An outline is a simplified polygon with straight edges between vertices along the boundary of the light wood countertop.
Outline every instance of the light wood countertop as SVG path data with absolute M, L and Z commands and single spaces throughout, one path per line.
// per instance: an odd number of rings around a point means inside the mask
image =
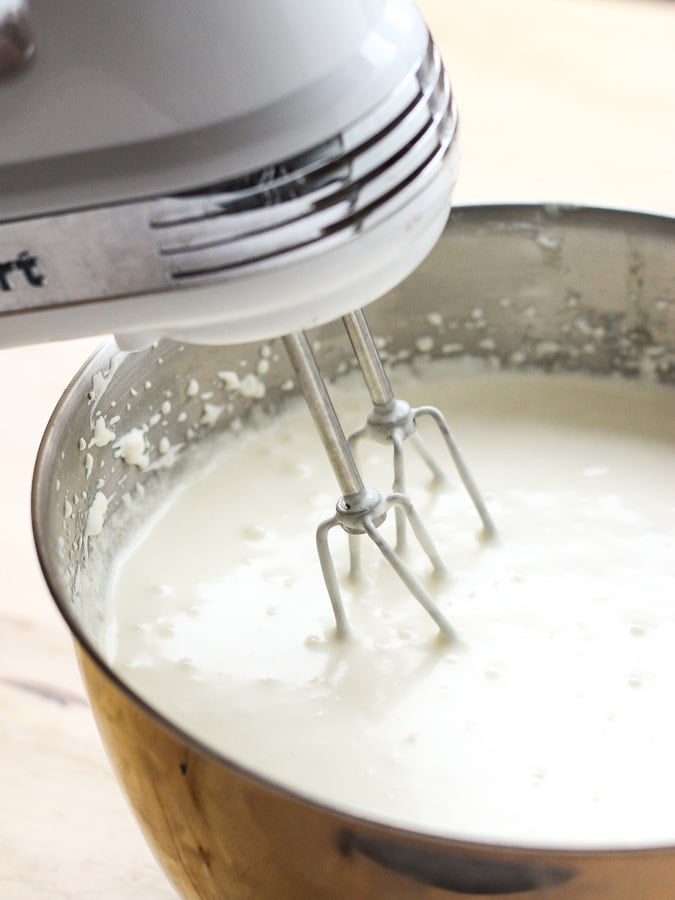
M 421 6 L 442 49 L 461 110 L 465 163 L 456 196 L 457 203 L 553 200 L 675 213 L 675 55 L 675 7 L 664 0 L 475 0 L 422 0 Z M 58 396 L 98 339 L 0 352 L 0 390 L 3 412 L 0 477 L 0 573 L 0 769 L 4 774 L 0 812 L 0 899 L 67 898 L 113 900 L 168 898 L 174 895 L 144 844 L 107 763 L 80 683 L 69 636 L 43 584 L 32 543 L 29 509 L 32 466 L 40 436 Z

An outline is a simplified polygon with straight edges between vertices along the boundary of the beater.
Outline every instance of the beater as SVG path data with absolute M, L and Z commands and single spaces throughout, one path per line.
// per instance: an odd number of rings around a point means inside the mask
M 441 433 L 463 483 L 481 519 L 485 537 L 495 537 L 496 529 L 485 503 L 443 414 L 438 408 L 431 406 L 413 408 L 404 400 L 395 396 L 381 360 L 363 310 L 358 310 L 343 317 L 345 327 L 371 397 L 373 408 L 365 426 L 352 434 L 349 439 L 350 446 L 355 447 L 362 438 L 369 437 L 380 443 L 392 443 L 394 468 L 394 491 L 406 494 L 406 484 L 403 451 L 403 442 L 409 438 L 437 481 L 444 481 L 445 475 L 416 431 L 417 419 L 423 416 L 431 417 Z M 405 550 L 405 518 L 397 512 L 397 551 Z M 358 544 L 351 542 L 352 569 L 358 569 Z
M 440 57 L 412 0 L 323 0 L 320 5 L 294 0 L 197 0 L 111 4 L 104 0 L 33 0 L 0 0 L 0 347 L 112 331 L 122 349 L 140 349 L 162 336 L 199 343 L 236 343 L 282 336 L 342 491 L 335 515 L 318 527 L 317 546 L 339 633 L 347 627 L 326 535 L 338 524 L 350 535 L 367 534 L 445 635 L 454 633 L 420 581 L 377 530 L 391 507 L 397 508 L 399 553 L 406 519 L 437 572 L 444 568 L 406 493 L 400 444 L 423 414 L 438 422 L 487 533 L 494 530 L 486 510 L 439 412 L 425 406 L 413 411 L 393 396 L 360 307 L 385 293 L 414 269 L 435 243 L 448 215 L 459 155 L 456 107 Z M 364 485 L 303 330 L 342 315 L 375 405 L 366 429 L 394 445 L 394 491 L 386 496 Z M 421 449 L 436 475 L 440 470 Z

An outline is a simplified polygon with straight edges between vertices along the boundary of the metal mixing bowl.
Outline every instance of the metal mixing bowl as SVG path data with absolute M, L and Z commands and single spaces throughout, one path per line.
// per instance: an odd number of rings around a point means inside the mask
M 203 392 L 213 392 L 211 411 L 225 404 L 219 370 L 256 371 L 260 346 L 209 348 L 165 344 L 123 358 L 109 342 L 86 364 L 67 390 L 47 428 L 37 461 L 32 502 L 35 537 L 43 570 L 57 604 L 72 631 L 94 713 L 114 767 L 150 843 L 173 883 L 184 896 L 206 898 L 440 898 L 465 895 L 563 898 L 671 898 L 675 892 L 675 848 L 576 851 L 487 845 L 419 834 L 352 816 L 302 797 L 221 757 L 178 729 L 137 697 L 106 664 L 98 648 L 98 633 L 111 555 L 128 540 L 129 523 L 215 434 L 255 417 L 258 409 L 275 412 L 287 399 L 290 370 L 280 347 L 273 345 L 264 398 L 238 397 L 232 408 L 205 416 Z M 406 283 L 370 308 L 370 321 L 389 361 L 409 357 L 417 336 L 434 333 L 432 356 L 467 354 L 486 358 L 495 366 L 613 373 L 675 383 L 675 226 L 673 220 L 627 212 L 557 207 L 509 206 L 456 209 L 435 251 Z M 143 428 L 149 464 L 143 469 L 117 458 L 110 443 L 92 441 L 98 414 L 120 432 Z M 327 376 L 339 375 L 348 359 L 343 329 L 335 324 L 318 330 L 320 365 Z

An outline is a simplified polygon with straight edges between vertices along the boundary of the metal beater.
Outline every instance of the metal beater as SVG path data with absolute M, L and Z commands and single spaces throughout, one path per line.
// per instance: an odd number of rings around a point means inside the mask
M 430 416 L 436 423 L 443 436 L 465 487 L 481 519 L 485 537 L 494 537 L 496 530 L 485 503 L 441 411 L 431 406 L 413 408 L 405 401 L 395 397 L 363 311 L 359 310 L 344 317 L 343 321 L 373 402 L 373 409 L 365 426 L 346 439 L 305 333 L 285 336 L 284 344 L 342 492 L 334 515 L 319 525 L 316 536 L 319 559 L 333 609 L 338 635 L 347 633 L 347 621 L 338 581 L 328 542 L 329 531 L 340 525 L 349 537 L 351 574 L 358 575 L 360 567 L 360 537 L 365 534 L 376 546 L 410 592 L 437 625 L 442 635 L 448 638 L 454 637 L 454 630 L 435 604 L 425 587 L 401 557 L 406 541 L 406 523 L 410 525 L 436 574 L 444 574 L 445 568 L 433 541 L 406 492 L 403 453 L 403 442 L 410 437 L 435 477 L 442 481 L 445 475 L 416 432 L 416 419 L 421 416 Z M 394 464 L 393 492 L 384 496 L 375 488 L 365 487 L 351 448 L 365 436 L 372 436 L 376 441 L 392 444 Z M 392 507 L 395 511 L 397 540 L 395 551 L 378 530 Z

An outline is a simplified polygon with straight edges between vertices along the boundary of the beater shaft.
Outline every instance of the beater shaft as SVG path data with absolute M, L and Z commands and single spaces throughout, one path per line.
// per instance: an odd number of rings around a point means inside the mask
M 372 333 L 369 327 L 364 313 L 360 309 L 343 317 L 343 322 L 370 394 L 373 404 L 377 406 L 389 404 L 394 398 L 394 393 L 381 361 Z
M 353 456 L 305 333 L 299 332 L 287 335 L 283 338 L 286 350 L 334 472 L 343 496 L 347 497 L 363 492 L 364 486 Z

